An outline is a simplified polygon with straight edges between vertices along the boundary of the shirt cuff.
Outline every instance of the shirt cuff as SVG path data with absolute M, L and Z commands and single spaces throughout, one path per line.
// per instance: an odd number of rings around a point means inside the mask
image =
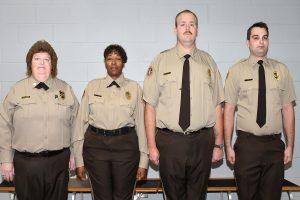
M 149 164 L 148 154 L 141 152 L 140 153 L 140 158 L 139 167 L 141 168 L 148 169 L 148 162 Z
M 1 150 L 0 153 L 0 157 L 1 163 L 12 163 L 13 161 L 14 154 L 14 150 Z

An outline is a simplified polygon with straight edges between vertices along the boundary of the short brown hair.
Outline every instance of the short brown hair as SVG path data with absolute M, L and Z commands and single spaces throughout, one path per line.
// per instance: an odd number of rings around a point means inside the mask
M 49 54 L 51 58 L 51 77 L 53 78 L 57 76 L 57 62 L 58 58 L 53 48 L 47 41 L 43 40 L 38 40 L 40 41 L 35 42 L 29 50 L 26 57 L 27 69 L 26 75 L 29 76 L 33 75 L 32 74 L 31 64 L 32 60 L 34 54 L 42 52 L 45 52 Z
M 177 27 L 177 19 L 179 16 L 180 15 L 183 13 L 189 13 L 193 15 L 195 17 L 196 21 L 196 25 L 198 28 L 198 19 L 195 13 L 187 9 L 185 10 L 184 10 L 178 13 L 175 18 L 175 27 Z
M 256 27 L 263 28 L 266 30 L 268 36 L 269 36 L 269 32 L 267 24 L 263 22 L 257 22 L 255 23 L 251 26 L 248 28 L 247 33 L 247 40 L 250 40 L 251 33 L 252 29 Z

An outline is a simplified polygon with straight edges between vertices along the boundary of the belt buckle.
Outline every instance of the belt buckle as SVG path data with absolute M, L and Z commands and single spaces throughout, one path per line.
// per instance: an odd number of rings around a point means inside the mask
M 185 135 L 189 135 L 191 133 L 188 131 L 184 131 L 183 134 Z
M 103 135 L 105 136 L 109 136 L 109 133 L 105 130 L 103 128 Z

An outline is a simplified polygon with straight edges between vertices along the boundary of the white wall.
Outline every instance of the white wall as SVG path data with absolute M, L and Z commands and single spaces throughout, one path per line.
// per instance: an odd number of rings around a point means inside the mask
M 129 59 L 125 69 L 126 76 L 137 81 L 142 85 L 146 70 L 151 60 L 161 51 L 174 46 L 175 38 L 173 31 L 175 14 L 184 9 L 190 9 L 198 15 L 199 21 L 199 35 L 197 41 L 198 47 L 210 53 L 217 63 L 224 79 L 229 67 L 240 59 L 249 55 L 245 44 L 247 28 L 255 22 L 264 21 L 269 24 L 270 34 L 270 46 L 269 57 L 277 59 L 287 64 L 293 75 L 298 98 L 300 94 L 300 71 L 299 67 L 300 61 L 300 0 L 177 0 L 113 0 L 107 1 L 99 0 L 0 0 L 0 96 L 1 102 L 12 84 L 25 76 L 26 67 L 25 58 L 27 51 L 34 42 L 41 39 L 49 41 L 57 52 L 59 58 L 58 69 L 58 77 L 70 82 L 79 100 L 88 81 L 97 77 L 105 76 L 102 53 L 105 47 L 112 43 L 119 43 L 126 49 Z M 286 170 L 286 177 L 300 185 L 300 145 L 299 136 L 300 110 L 299 105 L 296 109 L 296 137 L 294 159 L 291 167 Z M 229 169 L 224 160 L 222 165 L 212 170 L 212 177 L 233 176 L 233 172 Z M 225 199 L 225 196 L 217 194 L 209 194 L 207 199 Z M 149 196 L 149 199 L 162 199 L 160 195 Z M 0 194 L 0 200 L 9 198 L 7 194 Z M 156 171 L 150 170 L 149 176 L 157 176 Z M 300 200 L 300 192 L 295 197 Z M 84 199 L 91 199 L 86 195 Z M 285 194 L 282 199 L 287 199 Z

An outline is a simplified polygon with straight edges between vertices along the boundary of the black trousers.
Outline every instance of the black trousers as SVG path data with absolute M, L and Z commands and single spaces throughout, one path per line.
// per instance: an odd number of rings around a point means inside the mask
M 115 136 L 106 136 L 98 135 L 89 128 L 88 127 L 85 137 L 83 148 L 83 152 L 84 164 L 88 173 L 92 185 L 94 200 L 131 200 L 133 192 L 139 162 L 140 154 L 138 144 L 138 139 L 135 131 L 133 128 L 131 133 L 125 135 Z
M 208 128 L 189 135 L 184 135 L 181 133 L 171 133 L 158 129 L 156 137 L 156 143 L 160 154 L 159 165 L 159 170 L 166 195 L 168 200 L 203 200 L 206 198 L 207 186 L 211 168 L 212 153 L 214 146 L 214 135 L 213 128 Z
M 14 159 L 15 179 L 14 179 L 16 190 L 18 200 L 68 200 L 68 194 L 67 190 L 69 177 L 68 166 L 70 155 L 70 149 L 66 149 L 58 154 L 48 157 L 29 157 L 22 154 L 16 151 L 14 155 Z
M 269 136 L 258 136 L 242 131 L 238 131 L 238 136 L 234 147 L 236 158 L 236 162 L 234 166 L 235 175 L 238 188 L 238 192 L 239 200 L 281 200 L 281 189 L 284 178 L 284 152 L 285 146 L 279 135 L 281 134 Z

